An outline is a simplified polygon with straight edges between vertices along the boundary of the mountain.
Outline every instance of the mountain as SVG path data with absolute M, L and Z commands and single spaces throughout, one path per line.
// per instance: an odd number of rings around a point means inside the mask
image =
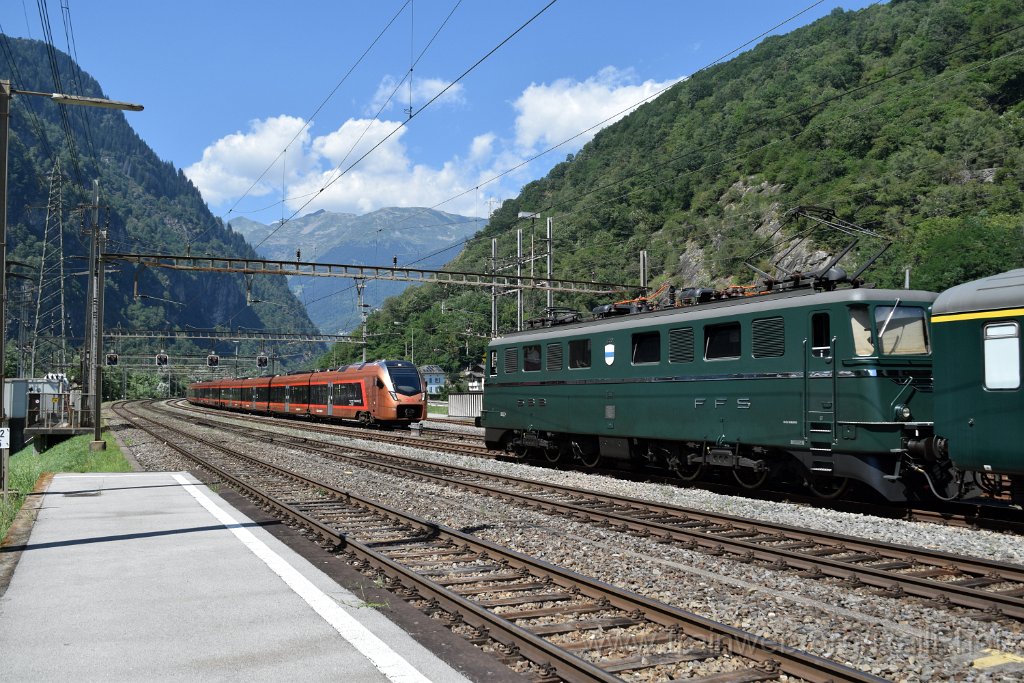
M 254 246 L 259 254 L 268 259 L 295 260 L 297 251 L 302 260 L 329 263 L 389 266 L 396 262 L 400 265 L 435 270 L 460 253 L 463 243 L 485 224 L 484 220 L 429 209 L 391 207 L 360 215 L 320 211 L 289 221 L 282 227 L 277 223 L 266 225 L 244 218 L 233 219 L 228 226 Z M 358 327 L 359 319 L 354 283 L 334 279 L 318 278 L 289 278 L 289 285 L 298 298 L 305 303 L 310 318 L 325 333 L 344 333 Z M 404 282 L 375 281 L 367 283 L 364 300 L 370 307 L 378 307 L 387 297 L 402 293 L 410 284 Z
M 1014 0 L 895 0 L 856 11 L 837 11 L 788 35 L 771 36 L 740 56 L 702 70 L 596 135 L 587 145 L 505 203 L 490 217 L 489 224 L 448 267 L 454 270 L 477 270 L 490 256 L 490 239 L 498 239 L 500 259 L 512 255 L 521 210 L 554 217 L 555 271 L 559 278 L 615 282 L 638 281 L 638 251 L 647 249 L 652 286 L 668 281 L 679 286 L 751 282 L 754 274 L 741 263 L 781 225 L 788 209 L 804 205 L 824 206 L 843 219 L 883 234 L 894 244 L 867 276 L 879 285 L 902 286 L 904 269 L 910 267 L 913 287 L 940 290 L 958 282 L 1024 265 L 1024 240 L 1020 240 L 1024 198 L 1024 4 Z M 370 331 L 386 331 L 398 320 L 414 328 L 418 361 L 442 364 L 450 371 L 482 356 L 483 341 L 474 336 L 489 328 L 490 301 L 487 291 L 426 286 L 389 301 L 370 321 Z M 603 301 L 600 297 L 555 295 L 555 304 L 585 311 Z M 818 250 L 835 250 L 844 240 L 815 234 L 805 256 L 808 263 Z M 514 301 L 501 297 L 499 328 L 507 331 L 515 325 Z M 382 336 L 369 355 L 400 354 L 402 346 Z M 878 248 L 877 240 L 850 253 L 854 265 Z M 337 347 L 329 358 L 343 362 L 351 350 Z M 783 225 L 782 234 L 794 235 L 807 224 Z M 539 314 L 541 296 L 529 304 L 527 316 Z M 454 319 L 452 309 L 470 312 Z
M 115 110 L 67 106 L 65 112 L 47 98 L 15 95 L 11 104 L 8 189 L 8 259 L 22 263 L 30 278 L 11 282 L 15 294 L 35 303 L 34 285 L 39 271 L 50 190 L 50 174 L 58 160 L 62 178 L 62 225 L 65 271 L 64 290 L 72 347 L 81 347 L 85 313 L 85 278 L 73 274 L 83 269 L 81 257 L 88 255 L 88 242 L 81 229 L 85 221 L 80 205 L 92 204 L 92 179 L 99 181 L 102 224 L 108 233 L 106 252 L 124 252 L 257 257 L 242 237 L 229 230 L 211 214 L 195 186 L 177 168 L 159 159 L 132 129 L 124 113 Z M 282 278 L 257 278 L 250 284 L 255 298 L 280 302 L 281 306 L 246 306 L 246 283 L 242 275 L 134 267 L 122 263 L 111 265 L 106 279 L 104 323 L 107 329 L 241 328 L 315 332 L 313 324 Z M 9 58 L 0 63 L 0 78 L 10 80 L 15 89 L 46 92 L 64 91 L 91 97 L 106 97 L 99 84 L 63 53 L 49 50 L 43 42 L 0 36 Z M 226 355 L 237 348 L 229 342 L 172 343 L 163 338 L 106 343 L 106 350 L 149 358 L 162 347 L 168 351 L 173 367 L 201 364 L 210 350 Z M 291 363 L 311 362 L 318 346 L 288 347 Z M 38 350 L 36 372 L 65 369 L 52 366 L 50 354 Z M 17 336 L 12 305 L 5 325 L 8 338 Z M 246 342 L 238 346 L 242 355 L 253 355 L 260 345 Z M 44 289 L 44 300 L 56 300 L 57 278 L 50 279 L 52 289 Z M 30 339 L 35 321 L 19 315 L 19 321 Z M 51 251 L 46 268 L 53 268 L 57 260 Z M 61 84 L 54 84 L 54 68 L 61 76 Z M 44 315 L 57 315 L 52 306 Z

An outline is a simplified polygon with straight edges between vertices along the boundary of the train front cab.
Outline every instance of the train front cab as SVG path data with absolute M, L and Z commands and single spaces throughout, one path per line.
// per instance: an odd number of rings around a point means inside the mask
M 1024 321 L 1024 268 L 961 285 L 944 292 L 935 302 L 932 312 L 932 326 L 935 344 L 936 434 L 942 439 L 941 446 L 956 466 L 972 472 L 983 489 L 995 494 L 1010 492 L 1016 502 L 1024 502 L 1024 390 L 1022 386 L 1022 328 Z
M 407 361 L 385 361 L 380 363 L 381 371 L 373 380 L 372 390 L 368 387 L 377 421 L 405 423 L 422 420 L 426 417 L 427 401 L 424 380 L 415 364 Z

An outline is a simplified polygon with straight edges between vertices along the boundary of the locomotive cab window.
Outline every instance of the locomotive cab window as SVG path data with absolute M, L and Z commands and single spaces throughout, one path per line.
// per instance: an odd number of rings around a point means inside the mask
M 655 331 L 651 332 L 636 333 L 632 335 L 632 364 L 643 364 L 658 363 L 660 360 L 660 334 Z
M 1021 387 L 1020 364 L 1020 336 L 1018 324 L 1014 322 L 988 324 L 984 328 L 984 352 L 985 388 L 992 390 L 1015 390 Z
M 875 311 L 875 320 L 881 352 L 890 355 L 924 355 L 930 353 L 925 311 L 920 306 L 876 306 Z
M 541 349 L 540 345 L 527 345 L 523 347 L 523 370 L 528 372 L 541 370 Z
M 871 356 L 874 352 L 874 343 L 872 334 L 871 323 L 867 306 L 850 306 L 851 331 L 854 344 L 854 351 L 857 356 Z
M 591 368 L 591 339 L 569 340 L 569 367 L 573 369 Z
M 740 331 L 740 323 L 733 322 L 723 324 L 706 326 L 704 330 L 705 336 L 705 360 L 728 359 L 737 359 L 741 356 Z

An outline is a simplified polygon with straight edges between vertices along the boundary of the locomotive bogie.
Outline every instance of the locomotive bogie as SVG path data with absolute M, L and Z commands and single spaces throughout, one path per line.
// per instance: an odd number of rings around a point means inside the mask
M 892 500 L 909 494 L 898 467 L 909 440 L 931 437 L 931 363 L 926 314 L 934 293 L 854 289 L 824 293 L 802 293 L 737 300 L 513 334 L 493 341 L 488 353 L 488 384 L 481 421 L 489 445 L 517 450 L 574 451 L 577 458 L 628 461 L 659 459 L 685 477 L 696 470 L 733 469 L 741 484 L 754 486 L 785 470 L 817 483 L 830 477 L 861 481 Z M 538 445 L 530 434 L 545 435 Z

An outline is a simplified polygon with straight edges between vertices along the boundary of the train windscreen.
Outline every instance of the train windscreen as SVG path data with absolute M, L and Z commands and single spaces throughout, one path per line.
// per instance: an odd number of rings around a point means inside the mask
M 424 392 L 421 378 L 417 369 L 412 367 L 389 367 L 388 370 L 396 392 L 401 395 L 412 396 Z

